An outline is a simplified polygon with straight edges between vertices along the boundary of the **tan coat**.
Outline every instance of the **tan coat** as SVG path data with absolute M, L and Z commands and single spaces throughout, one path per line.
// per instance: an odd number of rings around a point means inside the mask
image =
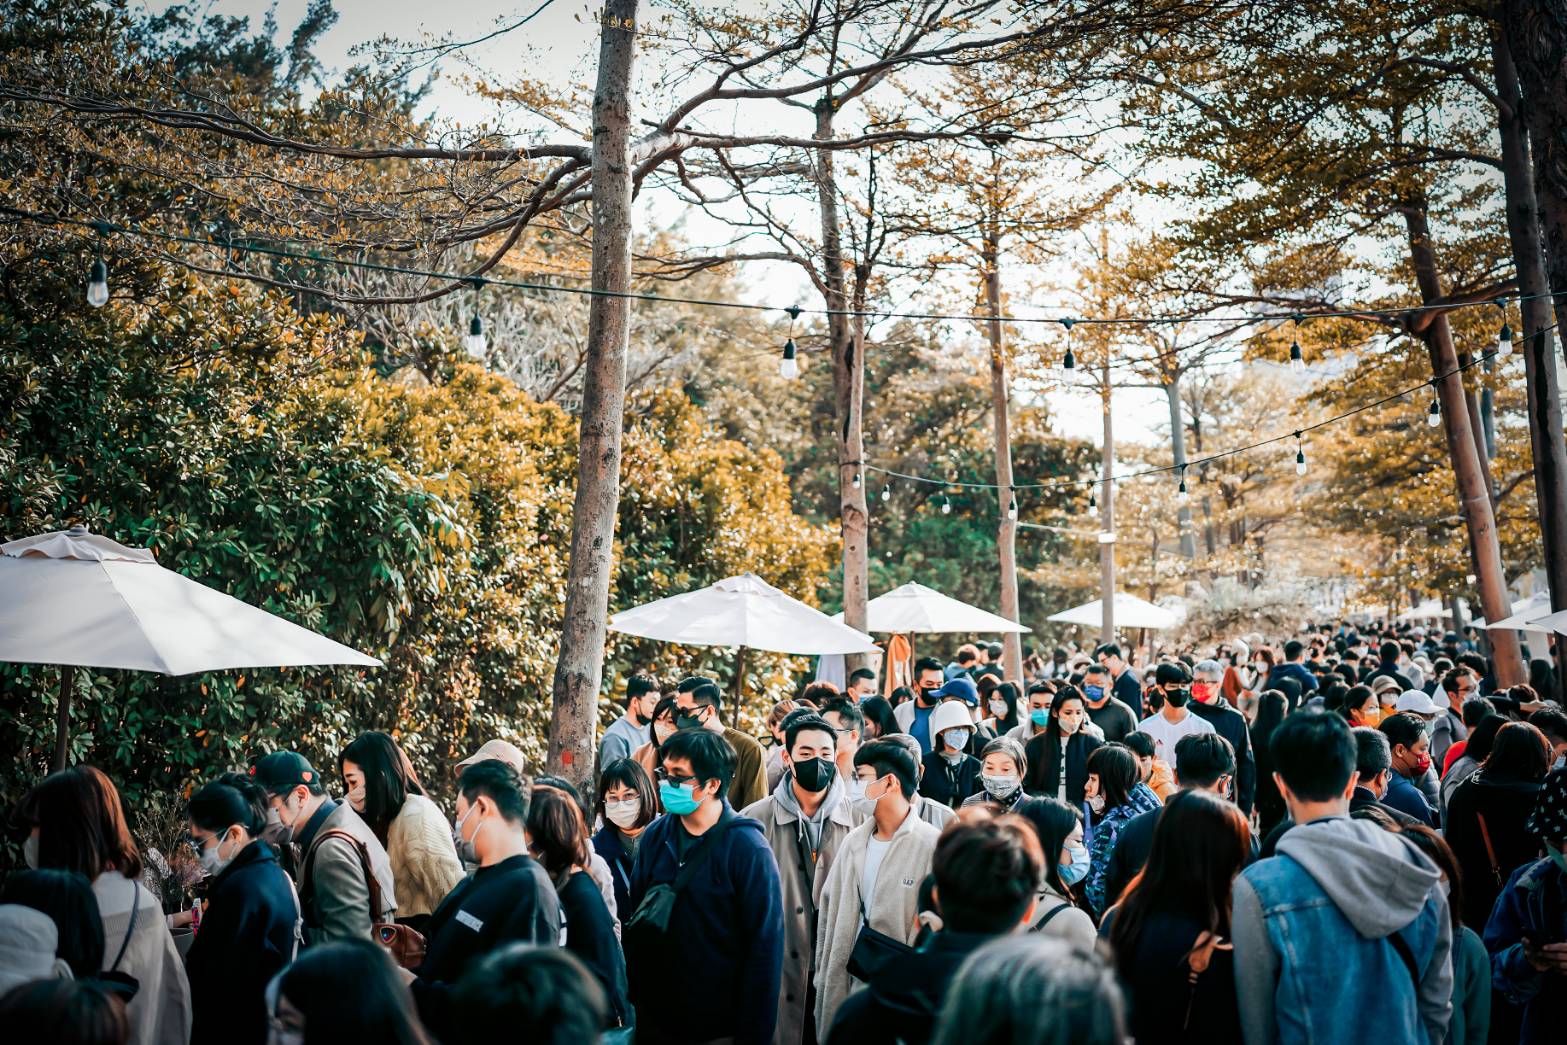
M 409 794 L 388 828 L 386 847 L 395 886 L 398 918 L 432 914 L 441 901 L 464 876 L 452 836 L 452 826 L 436 804 L 425 796 Z
M 848 974 L 847 965 L 861 926 L 861 883 L 869 841 L 876 825 L 870 818 L 852 830 L 840 846 L 819 900 L 816 956 L 817 1024 L 818 1041 L 826 1040 L 838 1007 L 860 983 Z M 917 907 L 919 886 L 931 869 L 934 850 L 940 832 L 912 810 L 895 833 L 879 868 L 872 905 L 864 912 L 872 929 L 911 945 L 917 933 Z
M 799 818 L 796 811 L 779 802 L 773 794 L 743 810 L 742 815 L 760 821 L 779 870 L 784 921 L 785 941 L 778 1018 L 773 1039 L 775 1045 L 800 1045 L 804 1038 L 806 1021 L 815 1017 L 806 1009 L 816 944 L 816 914 L 822 893 L 842 842 L 864 817 L 854 811 L 846 795 L 837 802 L 824 823 L 814 869 L 804 866 L 809 859 L 799 838 Z

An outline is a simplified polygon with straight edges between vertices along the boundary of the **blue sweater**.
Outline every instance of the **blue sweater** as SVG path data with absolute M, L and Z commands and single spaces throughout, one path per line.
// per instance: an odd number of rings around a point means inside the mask
M 244 848 L 208 885 L 208 907 L 187 955 L 186 964 L 191 996 L 193 1045 L 208 1042 L 262 1045 L 268 1038 L 269 1027 L 263 992 L 271 978 L 293 960 L 298 911 L 289 881 L 268 844 L 256 840 Z
M 627 925 L 623 933 L 631 992 L 639 1024 L 647 1023 L 661 1035 L 695 1042 L 732 1037 L 737 1045 L 769 1045 L 776 1024 L 783 955 L 783 914 L 778 869 L 760 823 L 738 815 L 725 801 L 721 819 L 734 821 L 675 901 L 666 934 Z M 631 877 L 630 910 L 635 911 L 652 885 L 674 882 L 681 865 L 676 840 L 685 832 L 679 817 L 667 814 L 652 822 L 641 839 Z M 687 851 L 688 860 L 709 843 L 704 838 Z M 693 983 L 700 983 L 700 999 L 691 994 Z

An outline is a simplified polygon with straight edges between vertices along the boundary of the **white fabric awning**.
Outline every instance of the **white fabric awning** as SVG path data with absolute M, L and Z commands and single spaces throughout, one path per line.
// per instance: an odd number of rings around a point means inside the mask
M 875 652 L 879 649 L 868 637 L 770 585 L 752 573 L 723 579 L 705 588 L 662 599 L 612 615 L 608 625 L 611 630 L 640 637 L 686 645 L 739 647 L 783 653 L 820 655 Z
M 1116 592 L 1113 604 L 1115 626 L 1119 628 L 1145 628 L 1157 630 L 1175 627 L 1182 619 L 1180 615 L 1125 592 Z M 1102 622 L 1102 600 L 1095 600 L 1049 616 L 1048 621 L 1091 626 L 1099 626 Z

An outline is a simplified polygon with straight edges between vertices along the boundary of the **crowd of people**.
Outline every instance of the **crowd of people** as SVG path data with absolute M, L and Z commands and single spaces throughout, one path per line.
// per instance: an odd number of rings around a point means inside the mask
M 324 773 L 299 752 L 275 750 L 198 785 L 185 801 L 190 857 L 204 872 L 194 905 L 168 912 L 113 781 L 86 764 L 46 776 L 11 814 L 27 864 L 0 885 L 0 1024 L 9 1040 L 88 1045 L 440 1043 L 831 1045 L 1118 1045 L 1122 1043 L 1551 1043 L 1567 1024 L 1567 716 L 1550 662 L 1534 661 L 1530 685 L 1498 688 L 1488 659 L 1461 635 L 1313 626 L 1275 648 L 1257 636 L 1142 658 L 1113 644 L 1029 657 L 1024 678 L 1006 679 L 999 646 L 972 645 L 912 664 L 911 685 L 886 691 L 873 670 L 855 670 L 844 687 L 813 681 L 767 714 L 765 744 L 738 728 L 714 679 L 626 679 L 624 713 L 605 730 L 590 789 L 538 772 L 503 738 L 455 764 L 447 810 L 392 736 L 365 732 Z

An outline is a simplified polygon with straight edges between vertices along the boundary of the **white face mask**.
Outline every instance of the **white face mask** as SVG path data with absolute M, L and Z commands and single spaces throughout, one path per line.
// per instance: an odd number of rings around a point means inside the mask
M 215 876 L 223 871 L 232 861 L 234 853 L 226 857 L 222 855 L 227 836 L 226 832 L 218 837 L 217 844 L 209 848 L 203 848 L 199 854 L 199 860 L 202 867 L 209 876 Z
M 998 719 L 1005 718 L 1008 712 L 1008 707 L 1005 701 L 1001 700 L 993 700 L 989 702 L 989 708 L 993 716 Z
M 942 739 L 945 746 L 952 752 L 962 752 L 970 738 L 972 731 L 965 728 L 953 728 L 943 732 Z
M 871 782 L 855 778 L 849 783 L 849 792 L 855 810 L 866 816 L 870 816 L 874 814 L 879 799 L 886 796 L 887 792 L 874 799 L 866 796 L 866 791 Z
M 39 836 L 35 834 L 29 834 L 23 844 L 23 856 L 26 866 L 31 869 L 39 869 Z
M 1105 805 L 1104 797 L 1097 794 L 1086 799 L 1091 810 L 1097 815 L 1103 812 Z
M 628 829 L 634 826 L 640 815 L 641 805 L 639 796 L 623 801 L 606 801 L 605 808 L 605 818 L 620 829 Z
M 673 724 L 665 722 L 658 722 L 653 727 L 654 733 L 660 745 L 663 743 L 677 730 Z
M 988 793 L 995 798 L 1004 799 L 1015 793 L 1019 785 L 1019 778 L 1012 774 L 1002 774 L 994 775 L 982 774 L 982 783 Z
M 345 798 L 356 812 L 363 812 L 365 807 L 366 789 L 365 784 L 361 784 L 347 791 Z

